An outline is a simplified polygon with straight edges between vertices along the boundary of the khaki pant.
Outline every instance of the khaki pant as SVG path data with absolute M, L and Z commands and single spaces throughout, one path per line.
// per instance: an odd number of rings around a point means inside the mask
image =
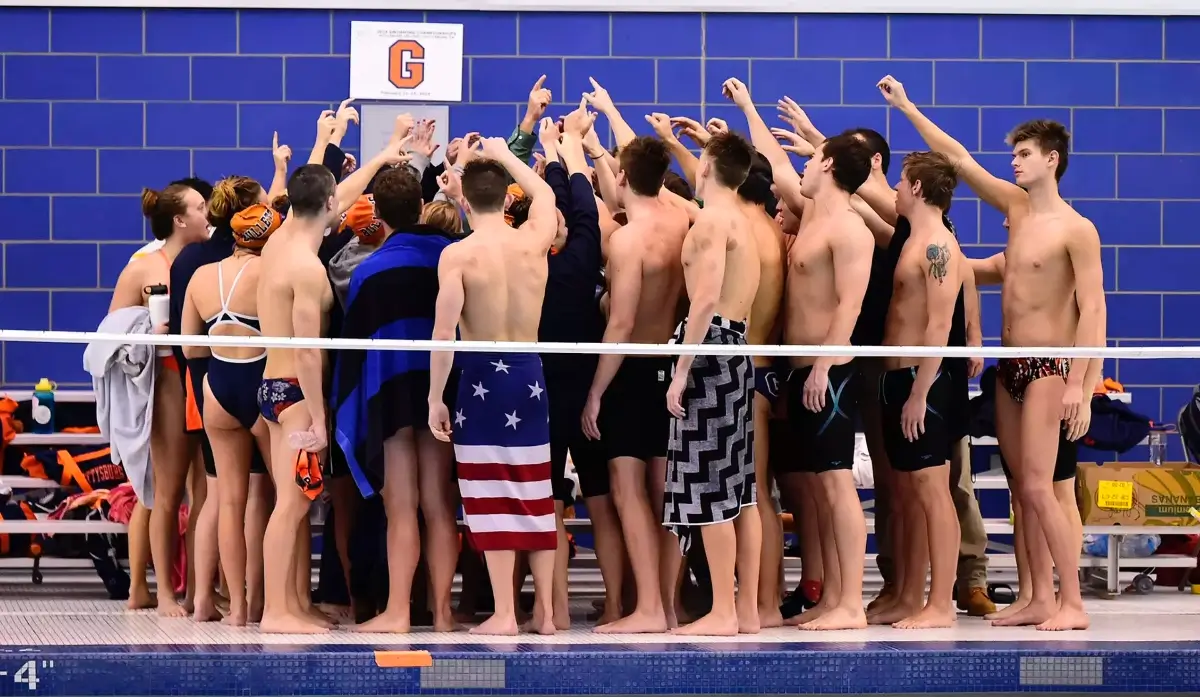
M 974 495 L 970 464 L 970 452 L 968 438 L 963 438 L 952 447 L 950 478 L 951 492 L 961 529 L 961 541 L 957 575 L 958 585 L 962 588 L 987 588 L 987 536 L 978 503 Z M 876 483 L 874 512 L 875 518 L 875 536 L 878 552 L 877 563 L 885 582 L 890 583 L 894 581 L 894 565 L 890 539 L 888 535 L 888 524 L 891 511 L 890 491 L 878 485 L 891 473 L 880 470 L 880 466 L 888 467 L 886 459 L 872 456 L 874 473 Z

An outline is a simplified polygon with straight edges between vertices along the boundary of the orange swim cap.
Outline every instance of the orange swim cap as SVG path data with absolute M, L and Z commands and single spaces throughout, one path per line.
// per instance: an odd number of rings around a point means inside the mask
M 236 246 L 251 250 L 260 250 L 265 244 L 270 235 L 279 228 L 282 222 L 282 215 L 272 208 L 259 204 L 245 209 L 235 214 L 230 222 L 234 235 Z
M 360 243 L 373 246 L 380 244 L 384 238 L 384 231 L 382 221 L 376 217 L 375 205 L 373 195 L 361 195 L 344 215 L 342 226 L 343 230 L 348 228 L 359 238 Z

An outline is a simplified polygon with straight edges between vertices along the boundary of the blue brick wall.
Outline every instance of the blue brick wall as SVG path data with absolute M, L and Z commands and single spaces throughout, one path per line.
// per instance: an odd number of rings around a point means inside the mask
M 234 173 L 268 177 L 272 130 L 299 152 L 308 149 L 316 113 L 348 93 L 349 23 L 355 19 L 464 23 L 467 101 L 451 107 L 451 131 L 507 134 L 519 118 L 531 79 L 544 72 L 562 111 L 577 101 L 591 75 L 610 87 L 636 130 L 649 131 L 640 115 L 654 110 L 702 118 L 723 117 L 740 128 L 740 115 L 718 96 L 722 79 L 740 76 L 767 110 L 784 92 L 798 100 L 826 132 L 863 124 L 885 133 L 899 152 L 921 147 L 909 123 L 883 106 L 873 83 L 887 72 L 906 82 L 909 94 L 999 176 L 1010 177 L 1003 134 L 1018 121 L 1039 115 L 1067 123 L 1076 138 L 1063 192 L 1098 225 L 1103 244 L 1112 338 L 1119 344 L 1200 344 L 1200 18 L 1121 17 L 525 14 L 507 13 L 67 9 L 0 8 L 2 194 L 0 198 L 0 327 L 80 330 L 93 328 L 105 311 L 110 289 L 129 255 L 149 236 L 138 212 L 137 192 L 192 172 L 211 179 Z M 1154 418 L 1171 417 L 1200 377 L 1194 360 L 1128 361 L 1106 367 L 1134 393 L 1136 407 Z M 78 346 L 8 345 L 4 348 L 3 383 L 14 386 L 47 374 L 65 384 L 83 382 Z M 970 197 L 957 200 L 952 214 L 971 253 L 995 252 L 1005 239 L 999 215 Z M 999 296 L 984 296 L 986 337 L 999 336 Z M 358 134 L 351 132 L 346 146 L 356 150 Z

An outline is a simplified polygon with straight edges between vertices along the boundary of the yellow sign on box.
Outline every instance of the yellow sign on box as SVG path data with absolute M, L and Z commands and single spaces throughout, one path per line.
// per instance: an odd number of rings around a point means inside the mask
M 1104 509 L 1115 510 L 1132 510 L 1134 486 L 1132 481 L 1105 481 L 1098 482 L 1097 495 L 1097 506 Z

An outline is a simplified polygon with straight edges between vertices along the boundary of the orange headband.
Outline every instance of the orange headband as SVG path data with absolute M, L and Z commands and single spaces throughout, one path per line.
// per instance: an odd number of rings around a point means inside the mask
M 270 235 L 280 227 L 283 217 L 275 210 L 267 206 L 259 204 L 243 210 L 234 215 L 231 221 L 231 225 L 237 246 L 251 250 L 260 250 L 265 244 Z

